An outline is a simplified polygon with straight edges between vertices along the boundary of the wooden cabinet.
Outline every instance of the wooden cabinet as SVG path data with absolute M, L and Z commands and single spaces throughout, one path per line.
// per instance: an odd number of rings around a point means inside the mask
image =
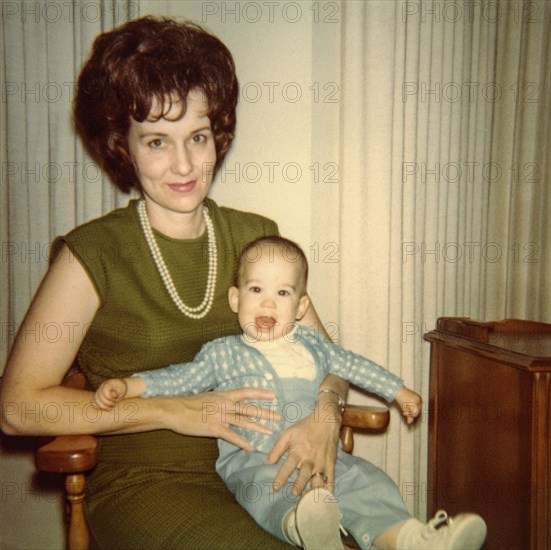
M 428 513 L 432 516 L 438 509 L 445 509 L 451 516 L 463 511 L 476 511 L 485 519 L 489 529 L 485 550 L 551 550 L 551 325 L 519 320 L 482 323 L 463 318 L 439 318 L 436 329 L 424 335 L 431 345 L 430 376 L 428 481 L 427 488 Z

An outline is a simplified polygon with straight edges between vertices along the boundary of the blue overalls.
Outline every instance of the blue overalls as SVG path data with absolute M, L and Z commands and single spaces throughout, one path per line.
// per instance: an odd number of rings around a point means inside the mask
M 363 459 L 346 454 L 339 448 L 336 466 L 334 494 L 342 515 L 341 525 L 351 534 L 362 549 L 371 549 L 374 538 L 396 525 L 411 518 L 396 485 L 382 470 Z M 272 482 L 285 457 L 276 465 L 264 465 L 267 455 L 259 452 L 247 452 L 219 439 L 220 454 L 217 464 L 217 471 L 237 500 L 264 529 L 284 541 L 288 542 L 283 531 L 283 521 L 290 510 L 294 508 L 299 498 L 291 495 L 291 489 L 296 473 L 288 481 L 277 493 L 272 487 Z M 286 404 L 282 411 L 285 428 L 310 415 L 316 402 L 317 387 L 310 381 L 298 378 L 280 378 L 285 394 L 277 397 Z

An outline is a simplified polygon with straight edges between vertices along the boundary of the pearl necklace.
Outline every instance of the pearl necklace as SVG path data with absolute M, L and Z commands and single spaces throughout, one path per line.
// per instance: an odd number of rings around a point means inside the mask
M 200 319 L 206 316 L 211 309 L 215 293 L 217 269 L 217 251 L 215 233 L 207 208 L 203 205 L 203 214 L 206 226 L 208 238 L 208 249 L 209 253 L 207 282 L 204 299 L 199 306 L 193 307 L 186 305 L 180 297 L 158 246 L 149 221 L 146 209 L 145 200 L 138 201 L 137 208 L 142 228 L 151 253 L 158 271 L 167 290 L 174 303 L 183 314 L 192 319 Z

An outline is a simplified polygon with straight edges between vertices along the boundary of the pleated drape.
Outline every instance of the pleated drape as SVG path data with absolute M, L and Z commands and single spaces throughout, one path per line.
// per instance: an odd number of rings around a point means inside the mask
M 421 338 L 440 316 L 465 316 L 488 321 L 514 317 L 550 322 L 550 287 L 549 163 L 550 39 L 551 5 L 547 2 L 453 2 L 342 2 L 343 16 L 339 63 L 341 90 L 338 155 L 341 177 L 338 198 L 333 204 L 334 234 L 341 244 L 338 283 L 338 320 L 343 343 L 373 358 L 404 378 L 406 384 L 422 394 L 425 400 L 423 415 L 415 430 L 406 427 L 395 411 L 392 427 L 386 435 L 362 439 L 358 452 L 382 466 L 394 478 L 412 512 L 422 518 L 427 497 L 426 470 L 429 347 Z M 314 137 L 314 149 L 327 147 Z M 355 401 L 367 400 L 356 394 Z

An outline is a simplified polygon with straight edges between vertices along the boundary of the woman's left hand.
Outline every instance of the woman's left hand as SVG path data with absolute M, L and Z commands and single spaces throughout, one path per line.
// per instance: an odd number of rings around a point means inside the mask
M 315 411 L 308 417 L 297 423 L 284 431 L 275 444 L 267 457 L 266 464 L 276 464 L 286 452 L 288 454 L 273 481 L 273 487 L 275 491 L 280 490 L 295 470 L 299 470 L 290 493 L 298 496 L 307 488 L 309 481 L 312 488 L 321 487 L 333 490 L 334 486 L 334 475 L 341 422 L 341 413 L 339 405 L 328 393 L 320 394 Z

